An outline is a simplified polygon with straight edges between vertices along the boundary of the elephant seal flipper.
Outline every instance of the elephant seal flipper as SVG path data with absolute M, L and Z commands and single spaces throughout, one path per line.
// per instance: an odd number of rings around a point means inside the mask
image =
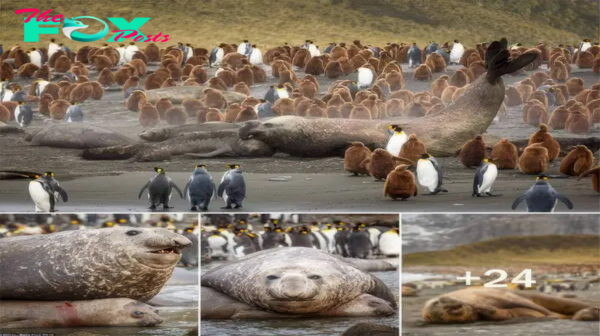
M 201 315 L 201 319 L 255 319 L 278 318 L 297 318 L 302 315 L 284 314 L 266 311 L 236 300 L 218 291 L 206 286 L 201 286 L 201 305 L 200 309 Z

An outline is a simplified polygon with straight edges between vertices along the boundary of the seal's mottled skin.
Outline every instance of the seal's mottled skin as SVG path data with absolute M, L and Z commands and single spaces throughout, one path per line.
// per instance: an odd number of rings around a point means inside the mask
M 154 326 L 163 322 L 156 310 L 152 306 L 130 299 L 121 298 L 117 299 L 109 299 L 74 301 L 0 301 L 0 329 L 7 328 L 38 328 L 61 327 L 97 327 L 102 326 L 143 327 Z
M 179 253 L 156 253 L 161 250 L 170 249 L 177 251 L 191 243 L 187 238 L 162 228 L 150 229 L 125 227 L 68 231 L 44 235 L 9 237 L 0 240 L 0 300 L 87 300 L 109 298 L 128 298 L 141 301 L 147 301 L 159 292 L 172 273 L 181 256 Z
M 117 132 L 97 126 L 88 125 L 81 123 L 62 123 L 42 128 L 38 132 L 26 135 L 26 140 L 30 141 L 30 145 L 80 149 L 105 147 L 109 146 L 126 145 L 134 143 L 131 139 Z
M 342 259 L 317 249 L 301 247 L 283 247 L 254 253 L 210 270 L 201 277 L 201 285 L 211 288 L 248 305 L 279 313 L 300 314 L 317 314 L 323 316 L 354 316 L 368 313 L 359 307 L 365 307 L 364 303 L 371 297 L 379 298 L 388 306 L 382 310 L 381 315 L 389 315 L 397 306 L 393 295 L 384 283 L 377 278 L 356 268 Z
M 447 293 L 426 302 L 423 312 L 423 317 L 426 322 L 433 323 L 462 323 L 480 321 L 502 321 L 522 317 L 534 317 L 582 320 L 598 320 L 598 314 L 594 314 L 594 309 L 588 304 L 575 300 L 557 297 L 535 292 L 527 291 L 480 287 L 478 288 L 468 288 Z

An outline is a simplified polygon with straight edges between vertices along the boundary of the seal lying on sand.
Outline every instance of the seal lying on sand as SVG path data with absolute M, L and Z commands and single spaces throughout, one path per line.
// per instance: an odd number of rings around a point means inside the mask
M 179 136 L 170 138 L 159 143 L 151 144 L 142 144 L 127 146 L 119 146 L 87 149 L 82 153 L 82 157 L 87 160 L 102 160 L 129 159 L 136 162 L 145 161 L 158 161 L 170 158 L 172 156 L 185 154 L 191 156 L 208 158 L 218 156 L 249 157 L 267 157 L 272 156 L 275 152 L 270 146 L 259 140 L 253 139 L 243 140 L 238 137 L 238 130 L 233 129 L 211 132 L 199 132 L 185 133 Z
M 305 119 L 300 117 L 288 116 L 274 118 L 263 123 L 256 121 L 247 122 L 240 130 L 243 140 L 252 137 L 263 141 L 279 151 L 295 156 L 321 157 L 326 156 L 341 156 L 351 141 L 360 141 L 371 149 L 384 147 L 388 137 L 387 124 L 399 124 L 407 134 L 414 133 L 425 143 L 429 153 L 435 156 L 451 156 L 467 141 L 479 134 L 485 133 L 502 105 L 506 93 L 501 76 L 519 70 L 535 60 L 537 54 L 525 53 L 514 59 L 510 59 L 506 39 L 492 42 L 487 51 L 485 63 L 488 72 L 473 82 L 459 99 L 432 116 L 415 119 L 407 122 L 350 120 L 330 119 Z
M 201 99 L 205 97 L 203 91 L 208 87 L 204 86 L 176 86 L 174 87 L 168 87 L 144 91 L 148 102 L 154 104 L 161 98 L 167 98 L 174 104 L 180 104 L 187 99 Z M 222 93 L 228 104 L 241 103 L 247 97 L 244 94 L 232 91 L 223 91 Z
M 47 146 L 52 147 L 81 149 L 133 144 L 135 142 L 126 136 L 108 129 L 80 123 L 61 123 L 44 128 L 36 132 L 27 135 L 25 139 L 30 142 L 30 145 L 39 146 Z
M 142 139 L 149 142 L 159 142 L 186 134 L 186 133 L 199 132 L 206 132 L 219 131 L 231 129 L 237 129 L 242 125 L 240 124 L 223 122 L 206 122 L 208 123 L 196 124 L 188 124 L 171 127 L 152 129 L 143 132 L 138 136 Z
M 588 304 L 575 300 L 551 296 L 543 293 L 504 289 L 478 287 L 480 288 L 469 288 L 447 293 L 426 302 L 423 312 L 423 317 L 427 323 L 462 323 L 480 321 L 502 321 L 522 317 L 537 317 L 599 321 L 598 310 Z
M 66 327 L 120 326 L 125 327 L 147 327 L 161 324 L 163 320 L 152 306 L 134 300 L 123 298 L 109 299 L 74 301 L 69 302 L 63 301 L 58 302 L 48 301 L 0 301 L 0 328 L 33 328 Z
M 339 258 L 317 249 L 301 247 L 284 247 L 254 253 L 210 270 L 201 277 L 201 285 L 219 292 L 229 298 L 258 309 L 285 314 L 298 314 L 306 316 L 357 316 L 370 315 L 385 316 L 393 314 L 397 306 L 393 295 L 383 282 L 370 274 L 363 272 Z M 223 307 L 211 311 L 211 306 L 202 307 L 203 315 L 209 318 L 228 318 L 235 315 L 228 316 L 222 312 Z M 223 298 L 221 302 L 226 302 L 227 298 Z M 207 297 L 202 296 L 203 303 Z
M 2 239 L 0 246 L 0 299 L 37 300 L 51 301 L 62 300 L 87 300 L 109 298 L 128 298 L 142 301 L 146 301 L 155 296 L 169 279 L 181 256 L 180 250 L 191 243 L 187 238 L 162 228 L 151 229 L 127 227 L 67 231 L 45 235 L 11 237 Z

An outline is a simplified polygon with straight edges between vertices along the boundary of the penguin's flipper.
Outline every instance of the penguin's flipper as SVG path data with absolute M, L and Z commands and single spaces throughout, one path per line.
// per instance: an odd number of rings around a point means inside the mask
M 187 182 L 184 188 L 184 189 L 183 193 L 186 198 L 188 196 L 188 192 L 189 186 L 193 178 L 194 177 L 190 177 Z
M 561 194 L 557 193 L 556 194 L 557 199 L 564 203 L 567 207 L 569 209 L 573 209 L 573 205 L 571 201 L 565 196 Z
M 219 197 L 223 197 L 223 194 L 226 188 L 230 183 L 230 181 L 231 180 L 227 179 L 220 183 L 220 184 L 217 191 L 217 196 Z
M 56 200 L 53 189 L 49 184 L 45 183 L 41 183 L 41 184 L 43 188 L 49 195 L 49 199 L 50 207 L 49 212 L 54 212 L 54 208 L 55 206 Z
M 144 190 L 148 188 L 151 182 L 149 180 L 142 188 L 139 193 L 138 195 L 138 199 L 140 199 L 144 191 Z
M 174 182 L 170 181 L 170 185 L 176 190 L 177 190 L 177 191 L 182 199 L 185 199 L 184 195 L 180 189 Z
M 217 189 L 215 183 L 211 180 L 213 192 L 211 197 L 211 201 L 217 199 Z
M 479 186 L 480 188 L 483 181 L 483 175 L 484 177 L 486 170 L 487 172 L 487 165 L 483 165 L 483 166 L 480 165 L 477 169 L 474 176 L 473 189 L 473 195 L 475 195 L 479 194 Z
M 58 192 L 61 197 L 64 203 L 68 201 L 68 195 L 66 191 L 61 187 L 59 186 L 55 186 L 54 188 L 56 192 Z
M 515 210 L 522 201 L 525 200 L 526 196 L 526 194 L 524 194 L 520 196 L 513 202 L 511 209 L 512 207 L 512 210 Z

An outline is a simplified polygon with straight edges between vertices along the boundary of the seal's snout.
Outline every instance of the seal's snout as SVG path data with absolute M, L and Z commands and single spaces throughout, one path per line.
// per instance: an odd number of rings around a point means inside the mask
M 192 242 L 187 238 L 183 236 L 180 236 L 173 239 L 173 244 L 174 242 L 175 247 L 182 248 L 187 246 L 192 245 Z
M 310 300 L 316 296 L 317 291 L 313 289 L 306 276 L 299 274 L 290 274 L 292 275 L 287 275 L 281 278 L 280 283 L 280 288 L 281 298 L 287 300 L 302 301 L 306 300 Z

